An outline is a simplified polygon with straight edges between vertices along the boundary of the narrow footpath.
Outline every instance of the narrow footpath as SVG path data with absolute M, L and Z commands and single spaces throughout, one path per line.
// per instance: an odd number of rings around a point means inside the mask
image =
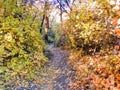
M 16 90 L 70 90 L 69 88 L 69 84 L 71 81 L 74 73 L 71 69 L 71 67 L 67 62 L 67 57 L 69 56 L 69 52 L 65 50 L 59 49 L 61 48 L 54 47 L 51 45 L 49 45 L 47 49 L 51 53 L 51 57 L 47 65 L 45 66 L 47 67 L 46 70 L 41 71 L 42 73 L 42 75 L 38 78 L 41 80 L 41 84 L 39 85 L 35 84 L 37 83 L 31 82 L 29 83 L 28 87 L 25 87 L 21 86 L 13 89 Z
M 46 78 L 48 78 L 46 82 L 49 82 L 45 84 L 45 82 L 42 89 L 40 90 L 69 90 L 69 85 L 67 85 L 71 82 L 73 75 L 73 70 L 72 72 L 70 66 L 67 62 L 67 57 L 69 56 L 69 52 L 65 50 L 63 50 L 59 48 L 49 46 L 48 49 L 51 53 L 52 55 L 51 59 L 49 61 L 49 67 L 48 67 L 50 71 L 48 71 L 48 76 L 50 76 Z M 45 86 L 46 84 L 46 88 Z

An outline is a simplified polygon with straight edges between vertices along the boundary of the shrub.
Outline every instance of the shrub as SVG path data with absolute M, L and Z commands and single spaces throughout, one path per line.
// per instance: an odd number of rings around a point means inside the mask
M 18 0 L 1 0 L 0 3 L 0 43 L 0 73 L 5 85 L 5 82 L 8 83 L 8 81 L 13 81 L 17 82 L 16 80 L 22 79 L 21 78 L 30 80 L 35 79 L 37 74 L 35 74 L 37 70 L 41 69 L 47 60 L 43 53 L 43 49 L 45 48 L 45 44 L 42 39 L 42 35 L 39 32 L 39 21 L 35 18 L 33 17 L 29 6 L 24 6 L 21 1 L 20 6 L 16 5 L 16 1 Z M 29 12 L 25 10 L 29 8 Z
M 70 41 L 69 45 L 73 48 L 83 48 L 83 50 L 87 53 L 99 51 L 102 49 L 104 49 L 103 50 L 107 48 L 109 49 L 112 44 L 114 43 L 113 38 L 109 33 L 111 30 L 112 25 L 110 24 L 111 20 L 110 18 L 112 15 L 111 9 L 110 8 L 109 10 L 110 6 L 107 2 L 103 1 L 99 2 L 96 1 L 94 6 L 91 5 L 91 3 L 85 4 L 87 5 L 80 5 L 82 6 L 78 7 L 79 8 L 73 7 L 71 12 L 68 15 L 69 19 L 65 22 L 64 27 L 65 34 L 67 34 L 67 36 L 66 38 Z
M 70 87 L 71 85 L 72 90 L 85 89 L 85 90 L 87 89 L 102 90 L 106 90 L 111 89 L 111 90 L 115 89 L 119 89 L 120 87 L 120 81 L 119 83 L 120 77 L 120 64 L 119 60 L 120 56 L 118 55 L 108 55 L 104 56 L 94 55 L 95 56 L 86 55 L 82 57 L 79 57 L 79 56 L 78 52 L 73 52 L 71 56 L 69 58 L 69 62 L 72 66 L 72 68 L 76 71 L 75 73 L 74 80 L 75 81 L 71 82 Z

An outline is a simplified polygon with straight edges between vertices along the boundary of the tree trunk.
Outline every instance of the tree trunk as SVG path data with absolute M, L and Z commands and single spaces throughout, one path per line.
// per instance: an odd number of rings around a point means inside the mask
M 42 21 L 40 27 L 40 33 L 42 33 L 42 30 L 45 17 L 45 13 L 42 18 Z
M 45 41 L 48 41 L 48 36 L 49 24 L 49 18 L 46 14 L 45 21 Z
M 61 0 L 60 1 L 60 16 L 61 26 L 60 27 L 62 32 L 63 21 L 62 16 L 63 13 L 62 12 L 62 4 Z

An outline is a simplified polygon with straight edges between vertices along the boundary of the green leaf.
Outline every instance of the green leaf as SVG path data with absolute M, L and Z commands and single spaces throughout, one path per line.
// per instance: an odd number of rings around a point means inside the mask
M 4 67 L 1 67 L 0 65 L 0 72 L 1 74 L 4 70 Z
M 0 54 L 1 56 L 4 52 L 4 46 L 1 45 L 0 48 Z

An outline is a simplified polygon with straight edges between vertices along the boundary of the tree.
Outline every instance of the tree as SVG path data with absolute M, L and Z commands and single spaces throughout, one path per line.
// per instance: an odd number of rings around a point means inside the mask
M 71 7 L 70 7 L 70 0 L 57 0 L 56 2 L 59 3 L 55 6 L 58 7 L 60 9 L 60 21 L 61 21 L 61 24 L 60 27 L 61 27 L 61 31 L 62 31 L 62 26 L 63 26 L 63 18 L 62 18 L 63 16 L 62 15 L 63 15 L 63 12 L 65 12 L 68 13 L 68 11 L 66 10 L 66 8 L 69 8 L 71 10 Z M 55 2 L 55 1 L 54 2 Z

